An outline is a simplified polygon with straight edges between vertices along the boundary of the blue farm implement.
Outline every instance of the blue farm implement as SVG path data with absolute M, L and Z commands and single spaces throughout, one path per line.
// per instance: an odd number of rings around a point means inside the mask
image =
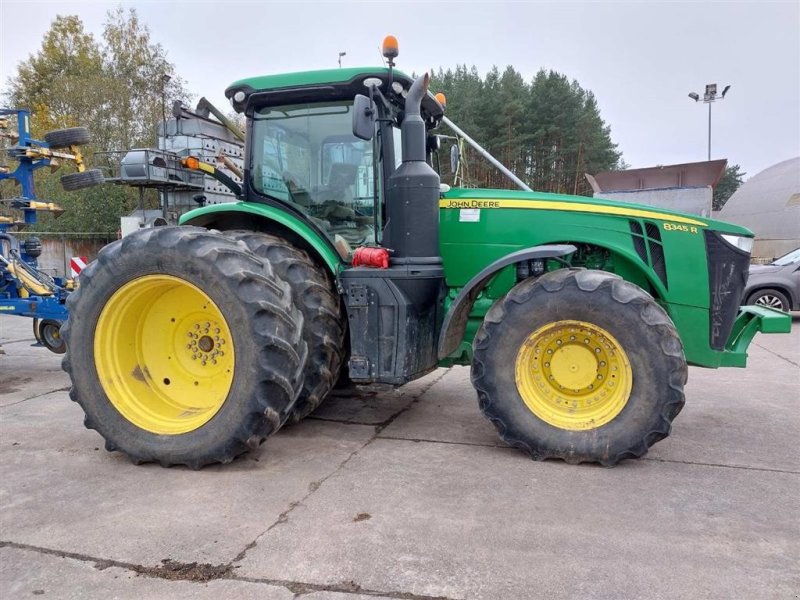
M 71 191 L 103 183 L 104 179 L 100 170 L 86 170 L 79 147 L 90 141 L 89 131 L 81 127 L 57 130 L 47 133 L 44 141 L 33 139 L 30 134 L 30 113 L 23 109 L 0 109 L 0 137 L 12 143 L 4 151 L 10 159 L 17 162 L 16 169 L 0 166 L 0 180 L 13 179 L 20 188 L 20 196 L 0 199 L 6 207 L 22 213 L 22 221 L 0 214 L 0 313 L 33 318 L 35 337 L 54 353 L 64 352 L 64 344 L 59 332 L 61 324 L 67 319 L 66 298 L 74 286 L 73 280 L 49 276 L 37 266 L 42 247 L 38 239 L 30 238 L 21 243 L 11 232 L 36 223 L 38 212 L 61 214 L 62 210 L 54 203 L 37 200 L 34 185 L 34 170 L 45 167 L 56 169 L 64 162 L 75 164 L 77 172 L 63 175 L 60 180 L 65 190 Z M 16 119 L 16 132 L 10 130 L 10 124 Z

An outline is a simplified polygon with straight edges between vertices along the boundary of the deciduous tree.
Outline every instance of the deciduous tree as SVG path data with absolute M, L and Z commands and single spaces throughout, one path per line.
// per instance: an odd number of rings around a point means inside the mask
M 100 42 L 85 30 L 82 21 L 76 16 L 57 16 L 44 38 L 38 51 L 18 65 L 16 72 L 8 81 L 5 96 L 7 105 L 32 109 L 32 134 L 41 139 L 48 130 L 81 125 L 90 128 L 94 142 L 83 149 L 87 161 L 104 170 L 114 169 L 122 155 L 95 154 L 96 151 L 123 151 L 133 147 L 156 146 L 157 128 L 164 115 L 161 109 L 168 108 L 175 99 L 188 99 L 184 81 L 177 75 L 162 46 L 151 39 L 149 29 L 141 23 L 135 10 L 118 8 L 109 12 Z M 68 211 L 57 220 L 45 217 L 39 226 L 41 230 L 113 233 L 119 228 L 119 217 L 130 212 L 140 201 L 135 189 L 109 185 L 73 193 L 62 192 L 57 180 L 64 170 L 51 174 L 39 169 L 36 178 L 40 198 L 60 203 Z M 9 182 L 2 190 L 3 197 L 13 196 L 16 192 Z

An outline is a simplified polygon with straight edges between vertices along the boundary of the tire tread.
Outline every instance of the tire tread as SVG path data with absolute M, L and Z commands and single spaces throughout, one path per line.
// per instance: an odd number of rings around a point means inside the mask
M 288 419 L 288 423 L 297 423 L 317 409 L 329 394 L 337 380 L 343 361 L 344 352 L 345 322 L 339 297 L 335 290 L 333 282 L 325 269 L 317 264 L 302 250 L 294 246 L 286 239 L 275 235 L 251 231 L 234 230 L 223 232 L 228 236 L 243 243 L 257 256 L 270 264 L 275 273 L 290 285 L 295 302 L 304 316 L 303 335 L 308 347 L 309 357 L 303 377 L 303 384 L 297 401 Z

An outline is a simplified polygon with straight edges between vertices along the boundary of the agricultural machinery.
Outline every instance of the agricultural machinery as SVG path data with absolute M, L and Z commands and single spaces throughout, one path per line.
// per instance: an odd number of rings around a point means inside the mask
M 683 402 L 689 364 L 712 368 L 746 366 L 746 349 L 756 333 L 788 332 L 790 316 L 765 307 L 740 307 L 754 236 L 748 229 L 706 218 L 613 201 L 538 192 L 504 190 L 447 188 L 435 170 L 439 126 L 467 138 L 445 115 L 445 99 L 428 91 L 428 75 L 413 79 L 395 69 L 396 41 L 388 37 L 384 46 L 388 67 L 338 69 L 254 77 L 232 83 L 225 94 L 247 121 L 243 179 L 237 201 L 199 207 L 181 216 L 180 225 L 140 230 L 104 248 L 82 274 L 82 286 L 69 297 L 64 367 L 72 379 L 71 397 L 85 409 L 85 424 L 105 437 L 107 450 L 125 452 L 133 461 L 190 466 L 229 462 L 281 428 L 310 414 L 340 381 L 402 385 L 442 366 L 469 365 L 480 408 L 506 442 L 534 458 L 609 464 L 644 455 L 652 444 L 667 436 Z M 185 168 L 205 168 L 197 160 L 185 159 Z
M 73 163 L 78 171 L 60 177 L 63 188 L 68 191 L 83 189 L 104 182 L 100 170 L 86 169 L 79 147 L 90 141 L 89 132 L 83 127 L 55 130 L 46 134 L 44 142 L 30 137 L 30 113 L 23 109 L 0 109 L 0 135 L 13 143 L 6 150 L 7 157 L 17 162 L 16 168 L 0 167 L 0 181 L 13 179 L 20 187 L 20 196 L 0 200 L 10 208 L 23 213 L 21 222 L 0 214 L 0 314 L 18 315 L 32 318 L 35 337 L 52 352 L 63 353 L 66 349 L 60 334 L 60 327 L 67 317 L 66 298 L 75 285 L 73 280 L 51 276 L 39 269 L 37 262 L 43 248 L 38 238 L 32 237 L 22 242 L 10 232 L 36 223 L 38 212 L 47 212 L 59 215 L 63 211 L 55 203 L 37 200 L 34 181 L 34 170 L 46 167 L 56 170 L 64 163 Z M 16 132 L 10 130 L 12 120 L 16 120 Z

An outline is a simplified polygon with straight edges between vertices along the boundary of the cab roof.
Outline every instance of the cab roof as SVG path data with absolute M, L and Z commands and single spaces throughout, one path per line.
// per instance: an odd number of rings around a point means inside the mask
M 380 77 L 384 79 L 388 77 L 389 69 L 380 67 L 353 67 L 351 68 L 343 68 L 295 72 L 256 76 L 239 80 L 231 84 L 226 90 L 226 97 L 230 97 L 234 92 L 239 90 L 262 91 L 311 86 L 323 84 L 345 84 L 357 80 L 362 80 L 368 77 Z M 394 79 L 410 85 L 411 78 L 396 68 L 393 72 Z
M 243 112 L 252 98 L 258 100 L 258 104 L 284 104 L 288 102 L 303 102 L 324 101 L 336 98 L 352 98 L 357 94 L 366 94 L 368 89 L 363 82 L 370 78 L 378 78 L 384 83 L 381 88 L 385 96 L 391 96 L 402 105 L 404 99 L 386 86 L 390 77 L 390 69 L 383 67 L 353 67 L 264 75 L 242 79 L 233 83 L 226 89 L 225 94 L 237 112 Z M 431 118 L 431 125 L 440 120 L 444 110 L 430 91 L 423 100 L 422 108 L 427 118 Z M 403 90 L 407 91 L 413 82 L 412 77 L 394 68 L 391 73 L 392 81 L 402 85 Z M 234 101 L 234 95 L 240 91 L 244 92 L 246 98 L 240 102 Z

